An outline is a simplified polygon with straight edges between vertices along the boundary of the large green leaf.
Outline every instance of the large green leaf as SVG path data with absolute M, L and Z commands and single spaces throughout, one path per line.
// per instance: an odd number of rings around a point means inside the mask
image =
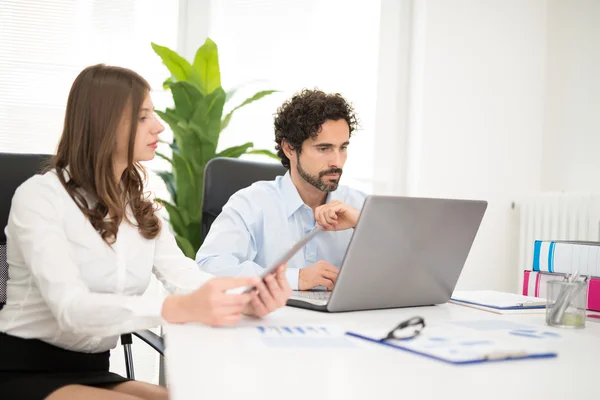
M 220 123 L 226 95 L 223 89 L 219 87 L 210 94 L 204 97 L 203 100 L 198 103 L 194 114 L 191 120 L 199 129 L 199 131 L 209 142 L 214 144 L 216 149 L 220 132 Z
M 217 45 L 208 37 L 205 42 L 197 51 L 194 59 L 193 66 L 194 70 L 198 72 L 201 80 L 201 92 L 206 95 L 221 87 L 220 70 L 219 65 Z
M 161 46 L 155 43 L 151 43 L 152 47 L 155 52 L 161 59 L 171 74 L 171 82 L 182 81 L 188 80 L 196 86 L 201 87 L 201 78 L 199 74 L 185 58 L 181 57 L 178 53 L 164 46 Z M 168 85 L 169 80 L 166 80 L 163 84 L 163 86 Z
M 181 210 L 175 205 L 163 199 L 157 198 L 156 201 L 165 207 L 169 215 L 169 221 L 176 235 L 187 236 L 187 224 L 186 219 L 184 216 L 185 212 Z
M 279 91 L 275 90 L 265 90 L 259 92 L 248 98 L 243 102 L 228 113 L 222 121 L 220 129 L 224 130 L 228 125 L 234 112 L 239 109 L 266 96 Z
M 202 235 L 201 218 L 197 218 L 199 219 L 194 220 L 188 225 L 188 229 L 189 235 L 186 237 L 192 246 L 194 253 L 194 258 L 202 243 Z
M 163 82 L 162 86 L 164 90 L 168 90 L 170 86 L 173 82 L 172 78 L 170 77 Z
M 215 157 L 222 157 L 237 158 L 246 153 L 249 148 L 253 147 L 253 143 L 251 142 L 250 142 L 245 143 L 245 144 L 228 148 L 215 155 Z
M 176 189 L 174 176 L 172 172 L 166 171 L 158 171 L 157 174 L 162 179 L 166 186 L 171 196 L 173 203 L 177 204 L 177 191 Z
M 174 129 L 178 124 L 180 119 L 175 112 L 171 109 L 166 109 L 165 111 L 157 110 L 155 110 L 155 112 L 163 121 L 169 125 L 171 129 Z
M 173 172 L 175 179 L 175 185 L 177 189 L 177 205 L 180 209 L 185 210 L 187 219 L 184 221 L 188 226 L 191 222 L 200 220 L 202 213 L 202 196 L 203 170 L 195 170 L 191 162 L 181 155 L 174 153 L 173 158 L 174 163 L 173 168 Z M 192 233 L 188 231 L 188 235 Z
M 182 148 L 186 152 L 196 152 L 198 147 L 198 142 L 195 137 L 194 132 L 187 120 L 180 116 L 173 109 L 168 109 L 164 111 L 156 111 L 157 115 L 170 126 L 174 136 L 174 141 L 170 146 L 173 152 L 181 152 Z
M 199 175 L 203 173 L 206 163 L 214 156 L 216 145 L 207 140 L 205 140 L 201 137 L 200 133 L 195 130 L 196 128 L 192 123 L 190 126 L 192 132 L 186 139 L 185 146 L 183 146 L 180 154 L 186 158 L 191 165 L 195 175 Z
M 184 236 L 179 235 L 175 235 L 175 238 L 177 243 L 179 247 L 187 258 L 195 259 L 196 253 L 193 246 L 188 239 Z
M 178 191 L 177 196 L 177 205 L 184 208 L 189 212 L 189 206 L 194 202 L 195 185 L 194 172 L 189 162 L 182 156 L 174 152 L 173 157 L 173 172 L 175 180 L 175 185 Z
M 174 113 L 188 122 L 191 119 L 195 111 L 197 104 L 202 101 L 203 97 L 202 93 L 193 85 L 186 81 L 181 81 L 170 84 L 170 88 L 173 96 L 175 106 Z
M 213 135 L 209 135 L 207 128 L 205 124 L 197 125 L 194 121 L 190 121 L 189 128 L 193 131 L 200 141 L 200 142 L 208 145 L 208 147 L 212 147 L 216 148 L 218 142 L 218 138 Z M 199 149 L 203 152 L 204 149 Z
M 160 57 L 167 68 L 171 74 L 173 79 L 177 81 L 187 80 L 189 78 L 192 68 L 189 62 L 182 57 L 174 51 L 164 46 L 159 45 L 151 42 L 152 47 L 156 54 Z
M 273 152 L 269 150 L 263 149 L 254 149 L 256 150 L 251 150 L 245 153 L 248 154 L 255 154 L 264 155 L 269 157 L 273 159 L 280 160 L 280 158 Z
M 177 153 L 180 152 L 179 145 L 185 138 L 185 134 L 184 129 L 179 126 L 181 120 L 172 110 L 168 109 L 165 112 L 157 110 L 155 111 L 160 118 L 169 125 L 173 134 L 174 138 L 172 143 L 168 143 L 173 153 Z

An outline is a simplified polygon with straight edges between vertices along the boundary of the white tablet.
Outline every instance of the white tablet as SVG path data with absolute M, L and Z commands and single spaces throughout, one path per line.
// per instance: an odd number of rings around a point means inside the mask
M 310 233 L 305 236 L 299 241 L 295 243 L 293 247 L 286 252 L 271 265 L 264 270 L 259 276 L 262 280 L 268 275 L 274 272 L 277 268 L 279 266 L 287 262 L 301 249 L 311 240 L 319 233 L 323 231 L 321 226 L 317 225 Z M 251 291 L 255 286 L 247 286 L 230 290 L 227 292 L 232 294 L 243 293 Z

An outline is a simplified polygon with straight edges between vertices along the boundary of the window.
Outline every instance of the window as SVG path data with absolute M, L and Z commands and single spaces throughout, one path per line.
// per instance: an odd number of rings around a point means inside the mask
M 338 92 L 353 103 L 360 119 L 362 128 L 352 138 L 343 179 L 344 183 L 368 192 L 372 191 L 374 151 L 374 135 L 380 7 L 380 1 L 316 0 L 300 0 L 291 2 L 284 0 L 222 0 L 211 2 L 210 36 L 219 46 L 222 82 L 226 90 L 245 84 L 249 84 L 237 92 L 229 107 L 241 103 L 244 98 L 261 89 L 276 89 L 282 92 L 263 99 L 238 111 L 222 135 L 219 147 L 224 148 L 253 140 L 256 147 L 274 149 L 273 114 L 281 103 L 299 89 L 317 87 L 327 92 Z
M 155 55 L 150 44 L 151 40 L 175 49 L 177 43 L 178 23 L 178 0 L 2 0 L 0 4 L 0 106 L 0 152 L 54 153 L 62 130 L 65 107 L 70 86 L 77 75 L 84 67 L 98 63 L 117 65 L 133 69 L 147 79 L 154 89 L 153 99 L 157 108 L 161 109 L 169 105 L 171 100 L 170 94 L 162 90 L 162 83 L 168 74 L 159 57 Z

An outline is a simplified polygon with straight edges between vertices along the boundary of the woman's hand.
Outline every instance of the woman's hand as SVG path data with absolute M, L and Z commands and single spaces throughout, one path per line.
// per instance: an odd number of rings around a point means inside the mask
M 292 295 L 292 290 L 288 282 L 285 274 L 287 266 L 285 264 L 278 267 L 275 273 L 269 275 L 262 281 L 256 284 L 256 290 L 257 294 L 253 296 L 243 309 L 244 314 L 257 317 L 263 317 L 279 308 L 285 306 L 288 298 Z
M 254 309 L 250 304 L 258 303 L 255 299 L 261 296 L 254 291 L 247 293 L 236 294 L 226 293 L 229 290 L 245 286 L 254 286 L 261 287 L 262 283 L 258 277 L 246 278 L 232 278 L 221 277 L 212 279 L 191 293 L 182 295 L 173 295 L 166 298 L 163 304 L 162 315 L 165 320 L 170 323 L 198 322 L 213 326 L 224 326 L 236 324 L 240 319 L 243 312 Z M 279 300 L 282 295 L 276 296 Z

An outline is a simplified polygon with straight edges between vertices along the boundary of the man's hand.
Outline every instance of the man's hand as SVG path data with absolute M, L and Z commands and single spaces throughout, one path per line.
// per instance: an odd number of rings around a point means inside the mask
M 339 269 L 322 260 L 321 261 L 300 270 L 299 275 L 298 286 L 299 290 L 308 290 L 318 286 L 325 286 L 328 290 L 332 290 L 337 279 Z
M 315 221 L 326 230 L 344 230 L 352 228 L 356 226 L 360 213 L 358 210 L 338 200 L 336 200 L 318 207 L 315 210 Z
M 263 317 L 272 312 L 286 305 L 287 299 L 292 295 L 292 290 L 288 282 L 285 274 L 286 270 L 286 264 L 278 267 L 274 274 L 269 274 L 263 281 L 259 282 L 256 286 L 257 295 L 253 296 L 249 303 L 244 307 L 243 314 L 256 317 Z

